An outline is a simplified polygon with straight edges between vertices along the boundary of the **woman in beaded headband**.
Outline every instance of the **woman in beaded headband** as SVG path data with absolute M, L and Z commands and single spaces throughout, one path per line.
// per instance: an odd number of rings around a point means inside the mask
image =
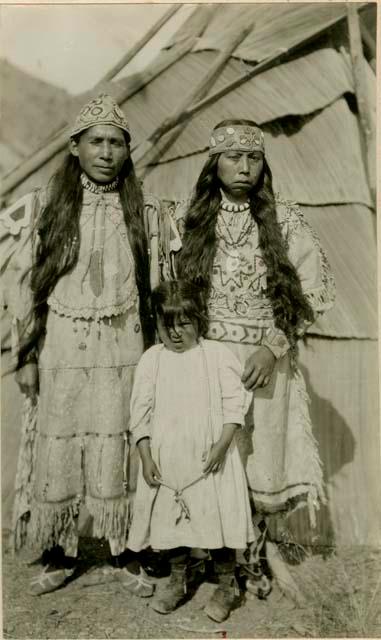
M 242 379 L 247 389 L 254 391 L 253 402 L 247 417 L 247 427 L 236 434 L 237 443 L 246 466 L 247 479 L 256 514 L 257 531 L 261 531 L 259 538 L 245 553 L 242 563 L 248 576 L 247 584 L 263 598 L 269 591 L 265 575 L 259 580 L 261 549 L 266 539 L 266 520 L 260 521 L 260 512 L 264 515 L 290 511 L 300 504 L 308 504 L 312 525 L 319 499 L 324 500 L 322 472 L 308 410 L 308 399 L 303 379 L 296 362 L 296 344 L 314 318 L 332 306 L 334 298 L 334 284 L 325 255 L 315 235 L 304 219 L 297 205 L 274 195 L 271 171 L 266 159 L 263 133 L 254 121 L 242 119 L 230 119 L 219 123 L 211 134 L 209 156 L 201 172 L 183 218 L 183 247 L 177 263 L 179 277 L 197 282 L 205 287 L 209 319 L 208 337 L 225 343 L 239 358 L 244 368 Z
M 302 291 L 299 278 L 287 255 L 286 248 L 276 216 L 275 199 L 272 184 L 272 174 L 264 153 L 264 136 L 258 125 L 253 121 L 242 119 L 228 119 L 217 124 L 212 133 L 209 155 L 197 181 L 185 221 L 185 232 L 182 251 L 178 263 L 179 276 L 200 282 L 209 290 L 213 262 L 216 250 L 216 229 L 217 217 L 221 203 L 228 195 L 228 204 L 239 206 L 249 200 L 251 213 L 258 226 L 259 243 L 267 269 L 267 294 L 272 304 L 277 326 L 285 332 L 291 343 L 295 343 L 298 337 L 297 332 L 298 326 L 305 321 L 311 321 L 313 316 L 311 308 Z

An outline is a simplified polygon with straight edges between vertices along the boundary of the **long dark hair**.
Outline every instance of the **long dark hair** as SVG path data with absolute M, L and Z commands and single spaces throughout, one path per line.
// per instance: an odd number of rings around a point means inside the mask
M 258 225 L 259 244 L 267 270 L 267 294 L 272 306 L 276 326 L 286 334 L 291 344 L 295 345 L 298 338 L 297 330 L 302 320 L 313 321 L 313 311 L 302 290 L 301 283 L 295 268 L 289 260 L 286 247 L 277 218 L 271 171 L 265 157 L 263 170 L 259 180 L 250 193 L 249 197 L 251 214 Z M 178 277 L 195 281 L 205 288 L 206 292 L 210 292 L 212 267 L 217 248 L 216 235 L 216 223 L 221 200 L 221 185 L 217 175 L 218 154 L 210 157 L 206 162 L 197 181 L 185 220 L 185 230 L 182 250 L 177 261 Z M 218 123 L 215 128 L 236 125 L 258 126 L 255 122 L 243 119 L 229 119 Z
M 49 182 L 47 203 L 36 220 L 35 234 L 38 238 L 36 253 L 30 276 L 33 300 L 32 319 L 32 331 L 22 341 L 18 356 L 17 368 L 22 367 L 45 333 L 48 308 L 47 300 L 60 278 L 73 269 L 78 262 L 80 241 L 80 218 L 83 196 L 83 189 L 80 178 L 82 171 L 77 157 L 67 153 L 62 163 Z M 150 289 L 148 245 L 144 227 L 144 200 L 141 186 L 136 176 L 130 155 L 124 164 L 119 176 L 118 188 L 126 226 L 135 264 L 135 274 L 140 300 L 140 314 L 145 346 L 153 345 L 154 337 L 154 330 L 149 305 Z M 129 138 L 126 134 L 126 142 L 129 143 Z
M 198 335 L 205 337 L 208 329 L 208 322 L 206 306 L 206 302 L 203 289 L 191 282 L 183 280 L 170 280 L 162 283 L 155 288 L 152 293 L 152 311 L 155 317 L 158 316 L 162 319 L 164 325 L 167 329 L 173 327 L 176 319 L 183 315 L 187 317 L 193 324 L 197 325 Z

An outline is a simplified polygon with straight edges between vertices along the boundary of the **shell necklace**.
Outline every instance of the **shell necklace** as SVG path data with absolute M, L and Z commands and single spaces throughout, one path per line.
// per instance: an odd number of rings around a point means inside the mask
M 242 204 L 238 204 L 230 202 L 226 200 L 222 200 L 220 204 L 220 209 L 230 212 L 241 212 L 246 211 L 250 209 L 250 203 L 248 202 Z

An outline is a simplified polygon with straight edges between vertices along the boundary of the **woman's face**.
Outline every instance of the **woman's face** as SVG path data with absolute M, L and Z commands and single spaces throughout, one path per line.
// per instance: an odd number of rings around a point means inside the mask
M 157 324 L 159 336 L 165 347 L 172 351 L 181 353 L 195 346 L 198 340 L 198 334 L 197 327 L 184 314 L 176 318 L 173 327 L 166 327 L 159 315 L 157 318 Z
M 83 132 L 78 142 L 71 140 L 71 153 L 78 158 L 82 169 L 88 176 L 92 180 L 98 183 L 105 184 L 113 181 L 119 174 L 125 162 L 129 155 L 129 149 L 123 131 L 119 128 L 113 125 L 102 125 L 93 126 Z
M 263 171 L 263 156 L 262 152 L 258 151 L 249 152 L 245 151 L 236 151 L 232 150 L 221 153 L 218 159 L 217 170 L 217 175 L 222 185 L 223 189 L 231 199 L 238 202 L 242 202 L 246 201 L 250 190 L 256 185 Z

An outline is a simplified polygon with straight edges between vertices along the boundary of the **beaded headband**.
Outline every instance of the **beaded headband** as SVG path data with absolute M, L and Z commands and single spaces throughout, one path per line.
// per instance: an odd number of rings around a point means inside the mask
M 130 131 L 128 123 L 123 112 L 113 98 L 106 94 L 101 94 L 96 98 L 91 100 L 90 102 L 83 106 L 74 124 L 74 126 L 70 134 L 71 138 L 91 127 L 101 124 L 108 124 L 116 126 L 126 132 L 130 135 Z
M 250 125 L 231 125 L 224 127 L 220 127 L 213 130 L 210 139 L 209 156 L 228 151 L 259 151 L 264 153 L 264 135 L 262 131 L 259 127 Z

